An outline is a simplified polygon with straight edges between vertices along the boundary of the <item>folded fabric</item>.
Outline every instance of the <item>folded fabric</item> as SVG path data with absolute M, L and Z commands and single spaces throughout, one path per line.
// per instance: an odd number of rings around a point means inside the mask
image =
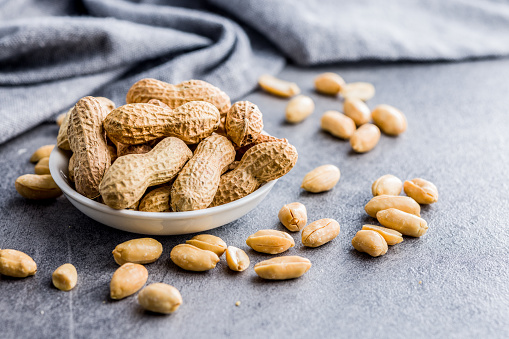
M 71 107 L 80 98 L 87 95 L 109 96 L 118 106 L 125 102 L 125 94 L 132 83 L 142 78 L 151 77 L 173 83 L 189 79 L 202 79 L 222 88 L 235 100 L 255 88 L 258 76 L 264 73 L 278 73 L 287 60 L 303 66 L 356 60 L 458 60 L 467 58 L 509 55 L 509 5 L 501 1 L 431 0 L 404 0 L 388 1 L 366 0 L 349 1 L 335 0 L 140 0 L 136 1 L 120 0 L 0 0 L 0 144 Z

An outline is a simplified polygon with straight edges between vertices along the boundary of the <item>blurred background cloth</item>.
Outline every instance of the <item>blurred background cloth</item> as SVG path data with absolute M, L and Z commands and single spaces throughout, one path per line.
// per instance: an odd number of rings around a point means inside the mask
M 425 61 L 508 56 L 509 52 L 509 4 L 503 0 L 388 0 L 200 0 L 0 0 L 0 144 L 69 108 L 80 98 L 87 95 L 108 96 L 118 105 L 124 104 L 126 91 L 137 80 L 148 76 L 175 84 L 188 79 L 203 79 L 225 90 L 234 100 L 255 88 L 257 77 L 264 73 L 277 73 L 288 61 L 303 66 L 365 60 L 395 61 L 400 60 Z

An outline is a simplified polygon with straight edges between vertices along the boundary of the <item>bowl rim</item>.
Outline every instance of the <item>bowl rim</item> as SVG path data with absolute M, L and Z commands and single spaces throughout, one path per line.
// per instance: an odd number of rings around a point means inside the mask
M 251 200 L 256 199 L 271 189 L 278 179 L 273 180 L 264 184 L 250 194 L 242 198 L 229 203 L 218 206 L 193 211 L 177 212 L 150 212 L 127 210 L 125 209 L 117 210 L 88 198 L 80 194 L 67 183 L 63 178 L 65 175 L 57 165 L 57 158 L 62 157 L 68 165 L 70 151 L 61 150 L 56 146 L 50 154 L 49 166 L 50 172 L 57 186 L 62 190 L 65 195 L 81 204 L 98 211 L 117 216 L 148 219 L 165 219 L 169 220 L 176 219 L 191 219 L 211 215 L 215 215 L 243 205 Z

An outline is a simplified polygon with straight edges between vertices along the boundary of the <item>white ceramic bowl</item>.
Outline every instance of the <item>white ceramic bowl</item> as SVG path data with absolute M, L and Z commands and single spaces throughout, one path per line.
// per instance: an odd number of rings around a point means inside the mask
M 268 194 L 277 180 L 270 181 L 251 194 L 239 200 L 223 205 L 196 211 L 182 212 L 146 212 L 127 210 L 116 210 L 87 198 L 76 192 L 69 183 L 68 174 L 68 164 L 71 153 L 56 148 L 51 152 L 49 166 L 52 177 L 69 201 L 78 209 L 89 217 L 99 222 L 117 229 L 135 233 L 151 235 L 173 235 L 200 232 L 216 228 L 231 222 L 243 216 L 256 207 Z

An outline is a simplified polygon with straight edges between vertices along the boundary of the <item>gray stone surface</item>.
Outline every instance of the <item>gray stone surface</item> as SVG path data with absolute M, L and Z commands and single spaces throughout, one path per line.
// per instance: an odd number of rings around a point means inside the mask
M 258 104 L 265 115 L 266 130 L 274 135 L 287 138 L 299 149 L 299 160 L 295 168 L 280 181 L 262 204 L 243 218 L 211 232 L 233 245 L 246 249 L 253 264 L 270 256 L 249 251 L 244 242 L 248 235 L 262 228 L 282 229 L 276 213 L 284 203 L 299 201 L 307 205 L 310 220 L 328 217 L 338 219 L 342 232 L 333 242 L 316 249 L 302 248 L 298 234 L 293 234 L 297 245 L 287 253 L 308 257 L 313 263 L 311 270 L 300 279 L 281 282 L 267 282 L 257 278 L 252 268 L 240 274 L 229 271 L 223 259 L 210 273 L 192 273 L 181 270 L 168 259 L 171 248 L 191 236 L 156 237 L 164 245 L 164 254 L 158 262 L 148 265 L 149 282 L 164 282 L 177 286 L 185 301 L 177 313 L 169 316 L 148 315 L 138 306 L 135 296 L 116 302 L 109 299 L 109 280 L 117 266 L 110 255 L 115 245 L 138 236 L 108 228 L 84 216 L 63 197 L 51 202 L 30 202 L 19 197 L 14 188 L 14 180 L 18 175 L 34 172 L 28 156 L 40 145 L 54 143 L 58 128 L 52 124 L 43 125 L 0 147 L 0 248 L 19 249 L 31 255 L 40 266 L 36 276 L 20 280 L 0 277 L 0 338 L 105 338 L 109 337 L 144 338 L 160 337 L 193 338 L 229 337 L 314 338 L 318 337 L 405 338 L 443 337 L 452 338 L 482 337 L 503 338 L 509 334 L 509 230 L 507 167 L 509 163 L 509 59 L 448 64 L 415 64 L 357 65 L 308 69 L 286 68 L 281 77 L 297 82 L 316 102 L 316 113 L 303 123 L 293 126 L 284 123 L 283 114 L 286 100 L 255 92 L 246 98 Z M 429 223 L 429 232 L 420 239 L 405 238 L 405 242 L 390 248 L 386 256 L 373 259 L 352 249 L 350 241 L 362 224 L 374 221 L 363 212 L 363 206 L 371 198 L 370 187 L 373 180 L 388 172 L 404 179 L 423 177 L 433 181 L 441 191 L 438 203 L 423 208 L 423 216 Z M 377 93 L 370 106 L 382 103 L 393 104 L 407 114 L 409 130 L 398 138 L 384 136 L 372 152 L 362 155 L 352 154 L 348 144 L 320 131 L 319 118 L 324 110 L 341 108 L 338 100 L 314 94 L 312 87 L 313 76 L 323 71 L 337 71 L 349 81 L 368 81 L 375 84 Z M 330 193 L 307 194 L 299 188 L 304 173 L 327 162 L 339 166 L 342 174 L 339 184 Z M 68 294 L 51 287 L 51 272 L 65 262 L 72 262 L 79 271 L 79 285 Z

